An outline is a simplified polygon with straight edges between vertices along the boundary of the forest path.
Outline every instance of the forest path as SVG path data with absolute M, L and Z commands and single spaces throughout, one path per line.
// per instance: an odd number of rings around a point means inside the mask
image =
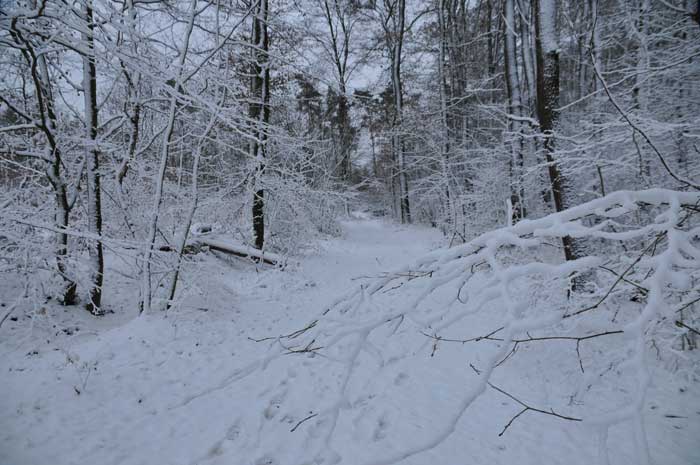
M 301 327 L 327 303 L 353 286 L 353 278 L 379 274 L 434 248 L 442 238 L 436 230 L 417 226 L 403 226 L 360 215 L 342 222 L 342 236 L 321 241 L 318 251 L 283 270 L 251 265 L 235 258 L 204 256 L 182 280 L 194 283 L 183 291 L 189 295 L 180 307 L 167 313 L 125 320 L 136 296 L 128 289 L 109 289 L 109 301 L 115 305 L 115 314 L 96 321 L 76 308 L 49 307 L 30 318 L 4 324 L 0 340 L 0 371 L 3 379 L 0 400 L 0 465 L 49 464 L 191 464 L 218 457 L 215 438 L 238 436 L 235 419 L 247 410 L 253 418 L 268 409 L 264 375 L 256 383 L 260 392 L 247 392 L 252 399 L 242 395 L 249 383 L 235 384 L 205 395 L 182 406 L 182 402 L 221 384 L 232 372 L 265 354 L 266 346 L 251 341 L 249 337 L 272 336 Z M 229 450 L 227 464 L 248 465 L 233 458 L 240 454 Z
M 342 222 L 343 235 L 320 242 L 318 251 L 281 270 L 201 253 L 186 272 L 184 293 L 189 296 L 174 310 L 125 321 L 119 313 L 97 321 L 74 309 L 52 307 L 28 320 L 8 321 L 0 334 L 0 465 L 68 464 L 135 465 L 307 465 L 323 442 L 328 420 L 322 415 L 303 421 L 333 404 L 341 377 L 336 364 L 323 356 L 286 356 L 265 367 L 259 362 L 276 347 L 276 341 L 253 342 L 251 338 L 270 337 L 300 329 L 339 295 L 358 284 L 355 278 L 376 276 L 415 259 L 444 240 L 436 230 L 415 226 L 404 226 L 360 216 Z M 441 347 L 434 359 L 428 352 L 401 351 L 403 342 L 421 340 L 420 334 L 408 330 L 393 340 L 401 363 L 389 358 L 378 368 L 370 355 L 355 370 L 362 383 L 354 385 L 351 400 L 343 405 L 330 450 L 337 453 L 341 465 L 361 465 L 408 449 L 443 427 L 471 374 L 465 363 L 476 355 L 472 346 Z M 496 392 L 487 391 L 439 447 L 403 460 L 400 465 L 453 464 L 587 465 L 596 462 L 597 430 L 532 414 L 523 415 L 502 438 L 497 435 L 519 407 Z M 652 453 L 666 465 L 700 463 L 700 451 L 692 446 L 700 435 L 699 414 L 686 404 L 696 393 L 679 394 L 677 390 L 655 391 L 649 402 L 647 425 Z M 558 402 L 555 380 L 548 381 L 539 363 L 532 368 L 508 367 L 500 380 L 534 403 L 543 407 Z M 608 445 L 613 452 L 613 463 L 636 463 L 629 424 L 611 430 Z M 134 302 L 126 288 L 110 296 L 111 302 Z

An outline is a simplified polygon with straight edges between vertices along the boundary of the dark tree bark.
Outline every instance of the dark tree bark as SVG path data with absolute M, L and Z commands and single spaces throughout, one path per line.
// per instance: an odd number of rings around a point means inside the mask
M 398 182 L 400 219 L 402 223 L 411 223 L 411 218 L 407 175 L 406 170 L 404 141 L 401 132 L 403 116 L 403 91 L 401 70 L 404 35 L 406 31 L 405 18 L 405 0 L 385 0 L 387 15 L 383 22 L 384 31 L 391 63 L 391 79 L 393 98 L 393 122 L 392 151 L 397 173 Z
M 438 0 L 437 5 L 437 15 L 439 31 L 438 75 L 439 82 L 440 108 L 442 136 L 441 147 L 441 155 L 440 159 L 442 175 L 444 184 L 444 204 L 443 208 L 446 223 L 448 228 L 453 228 L 453 219 L 452 206 L 450 192 L 450 170 L 449 166 L 450 148 L 450 135 L 448 119 L 448 113 L 447 94 L 448 92 L 445 71 L 445 66 L 447 42 L 447 33 L 445 13 L 445 0 Z
M 116 179 L 120 195 L 122 193 L 123 183 L 131 164 L 136 156 L 136 150 L 140 135 L 141 115 L 142 108 L 139 95 L 140 77 L 139 73 L 127 68 L 124 61 L 120 60 L 121 71 L 125 78 L 127 86 L 127 102 L 125 105 L 125 113 L 130 106 L 131 110 L 128 115 L 131 128 L 127 152 L 124 156 L 116 172 Z M 131 50 L 135 57 L 138 55 L 138 40 L 135 36 L 134 26 L 137 18 L 133 0 L 126 0 L 127 14 L 129 27 L 126 35 L 131 44 Z
M 562 211 L 568 207 L 566 180 L 561 173 L 555 157 L 555 141 L 553 132 L 558 118 L 557 109 L 559 105 L 559 56 L 556 24 L 557 0 L 534 0 L 534 5 L 536 36 L 536 60 L 537 76 L 536 80 L 537 94 L 537 113 L 542 134 L 550 182 L 556 211 Z M 566 261 L 577 259 L 576 245 L 570 236 L 566 236 L 562 239 Z
M 86 24 L 86 32 L 82 33 L 86 46 L 88 55 L 83 55 L 83 81 L 85 105 L 85 119 L 88 145 L 86 157 L 88 207 L 88 227 L 90 232 L 99 238 L 88 241 L 88 249 L 90 260 L 90 273 L 91 287 L 89 293 L 89 301 L 86 306 L 90 312 L 97 315 L 102 313 L 101 303 L 104 269 L 103 246 L 101 238 L 102 230 L 102 218 L 99 165 L 99 151 L 97 145 L 98 117 L 96 63 L 95 55 L 93 10 L 91 0 L 86 0 L 84 8 L 84 17 Z
M 264 191 L 261 178 L 264 173 L 268 127 L 270 118 L 269 97 L 270 74 L 269 67 L 269 38 L 267 29 L 268 11 L 268 0 L 257 0 L 253 13 L 251 42 L 253 58 L 251 84 L 251 102 L 249 106 L 249 115 L 253 129 L 253 138 L 250 144 L 250 155 L 256 165 L 254 174 L 252 215 L 254 239 L 254 246 L 259 249 L 263 249 L 264 243 L 265 222 L 264 215 Z
M 56 227 L 56 247 L 55 251 L 57 272 L 63 280 L 63 289 L 57 299 L 64 305 L 75 305 L 77 294 L 77 284 L 69 275 L 66 260 L 68 253 L 68 234 L 64 231 L 68 230 L 70 214 L 75 201 L 69 194 L 63 171 L 63 154 L 58 142 L 57 133 L 58 127 L 52 88 L 45 55 L 36 53 L 34 45 L 20 31 L 17 24 L 19 20 L 16 18 L 11 21 L 10 33 L 13 39 L 18 46 L 30 69 L 31 81 L 34 87 L 38 118 L 34 123 L 42 134 L 51 153 L 51 157 L 45 172 L 55 198 L 55 209 L 54 220 Z M 26 116 L 27 121 L 32 121 L 32 117 Z M 4 102 L 10 106 L 9 101 L 3 98 Z

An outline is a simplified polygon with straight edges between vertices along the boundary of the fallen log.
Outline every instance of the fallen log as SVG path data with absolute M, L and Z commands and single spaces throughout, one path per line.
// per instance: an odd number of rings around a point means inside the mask
M 283 259 L 280 255 L 268 252 L 264 252 L 255 248 L 245 245 L 232 243 L 227 241 L 203 237 L 197 237 L 192 239 L 190 244 L 194 246 L 205 246 L 214 250 L 244 258 L 250 258 L 257 261 L 272 265 L 279 265 L 283 263 Z

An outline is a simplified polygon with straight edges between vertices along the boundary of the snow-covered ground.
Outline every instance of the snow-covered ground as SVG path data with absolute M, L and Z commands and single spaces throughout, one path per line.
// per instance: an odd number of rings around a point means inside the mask
M 529 412 L 517 419 L 501 437 L 499 432 L 522 407 L 493 389 L 487 390 L 460 418 L 453 433 L 441 435 L 461 396 L 476 376 L 469 363 L 479 358 L 478 345 L 441 345 L 434 354 L 432 344 L 410 344 L 405 341 L 427 340 L 424 335 L 401 330 L 391 351 L 396 355 L 373 364 L 371 354 L 356 364 L 349 397 L 342 400 L 333 437 L 325 438 L 328 428 L 342 374 L 324 354 L 288 354 L 265 365 L 265 356 L 280 342 L 251 340 L 289 333 L 306 325 L 334 299 L 367 277 L 378 276 L 439 246 L 443 240 L 435 230 L 395 225 L 363 217 L 343 222 L 344 236 L 323 242 L 318 251 L 281 270 L 205 254 L 198 255 L 184 279 L 194 284 L 184 291 L 189 297 L 171 311 L 134 318 L 134 294 L 127 288 L 112 285 L 106 302 L 120 302 L 114 313 L 96 321 L 81 310 L 51 306 L 29 310 L 19 308 L 0 330 L 0 465 L 84 464 L 233 465 L 307 465 L 337 461 L 347 465 L 383 463 L 431 437 L 444 437 L 435 448 L 406 458 L 402 464 L 591 464 L 603 459 L 599 449 L 600 431 L 581 422 L 571 422 Z M 657 367 L 644 418 L 653 463 L 667 465 L 700 464 L 700 391 L 696 384 L 681 383 Z M 555 371 L 564 376 L 579 369 L 574 357 L 571 367 L 543 367 L 544 361 L 503 366 L 496 381 L 532 405 L 547 409 L 566 405 Z M 637 464 L 633 428 L 624 422 L 612 428 L 606 442 L 612 464 Z M 571 346 L 552 344 L 553 351 L 570 351 Z M 486 330 L 475 322 L 474 336 Z

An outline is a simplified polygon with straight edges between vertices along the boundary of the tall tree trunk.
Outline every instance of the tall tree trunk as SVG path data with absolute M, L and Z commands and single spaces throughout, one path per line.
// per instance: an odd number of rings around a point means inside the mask
M 532 103 L 536 101 L 536 73 L 533 56 L 534 56 L 534 27 L 531 26 L 534 20 L 531 7 L 526 0 L 518 0 L 519 13 L 521 20 L 520 22 L 521 26 L 520 32 L 521 40 L 521 51 L 523 66 L 523 70 L 526 82 L 527 100 L 528 108 L 527 115 L 531 116 L 533 109 Z
M 70 215 L 75 199 L 70 199 L 67 188 L 68 184 L 64 178 L 62 169 L 63 165 L 62 152 L 59 146 L 56 133 L 58 128 L 51 83 L 46 60 L 44 54 L 37 54 L 32 43 L 24 37 L 17 27 L 17 19 L 12 19 L 10 31 L 12 37 L 19 46 L 29 66 L 31 78 L 36 96 L 37 109 L 39 116 L 39 121 L 35 123 L 45 138 L 51 157 L 45 172 L 53 191 L 55 202 L 54 222 L 56 226 L 56 241 L 55 254 L 57 271 L 63 280 L 63 288 L 57 299 L 64 305 L 74 305 L 77 295 L 77 284 L 69 274 L 66 259 L 68 255 L 68 230 Z
M 370 137 L 372 156 L 373 175 L 375 178 L 379 176 L 379 172 L 378 167 L 376 153 L 376 145 L 375 136 L 373 128 L 372 121 L 370 121 L 368 129 Z
M 341 81 L 339 89 L 340 93 L 338 97 L 338 116 L 340 151 L 340 175 L 342 179 L 349 180 L 352 173 L 350 155 L 350 128 L 348 102 L 346 93 L 347 89 L 345 83 Z
M 649 61 L 648 40 L 647 34 L 648 28 L 650 4 L 650 0 L 641 0 L 641 4 L 638 7 L 636 16 L 633 20 L 635 24 L 631 26 L 634 34 L 637 38 L 638 45 L 636 53 L 636 67 L 635 82 L 632 91 L 634 99 L 635 108 L 641 112 L 646 112 L 647 106 L 647 94 L 644 82 L 648 76 Z
M 268 126 L 270 117 L 269 98 L 269 90 L 270 76 L 268 51 L 269 47 L 269 40 L 267 28 L 268 12 L 268 0 L 257 0 L 253 14 L 251 43 L 253 59 L 251 83 L 251 102 L 249 106 L 249 115 L 253 129 L 253 136 L 249 148 L 251 157 L 254 161 L 252 220 L 253 224 L 254 246 L 259 249 L 263 249 L 264 243 L 265 222 L 264 215 L 264 190 L 262 186 L 262 177 L 265 167 L 265 162 Z
M 588 72 L 587 59 L 587 52 L 589 44 L 586 40 L 585 28 L 588 28 L 590 24 L 589 19 L 593 17 L 589 12 L 590 0 L 584 0 L 582 5 L 583 11 L 581 18 L 576 24 L 576 30 L 580 31 L 577 36 L 578 59 L 576 65 L 576 73 L 578 82 L 576 99 L 580 99 L 588 94 L 588 85 L 589 83 L 587 77 Z
M 515 0 L 504 0 L 504 15 L 505 19 L 504 30 L 504 43 L 506 86 L 508 99 L 509 123 L 509 145 L 511 153 L 509 164 L 511 168 L 510 182 L 511 186 L 511 202 L 513 209 L 513 220 L 517 220 L 525 216 L 524 198 L 521 181 L 523 169 L 523 140 L 522 127 L 523 107 L 518 72 L 516 42 L 517 36 L 515 24 Z
M 636 67 L 635 82 L 632 91 L 634 102 L 634 108 L 641 114 L 647 113 L 648 97 L 648 90 L 645 82 L 648 78 L 650 63 L 648 40 L 648 33 L 650 17 L 650 0 L 642 0 L 638 8 L 635 23 L 632 27 L 637 38 L 638 45 L 636 53 Z M 639 176 L 641 183 L 640 188 L 649 188 L 651 180 L 650 163 L 640 148 L 638 148 Z
M 555 140 L 553 132 L 558 118 L 557 109 L 559 105 L 559 57 L 558 36 L 556 26 L 557 8 L 557 0 L 534 0 L 536 35 L 537 97 L 537 113 L 544 143 L 545 154 L 556 212 L 562 211 L 568 207 L 566 181 L 561 173 L 555 157 Z M 576 247 L 573 239 L 569 236 L 565 236 L 562 240 L 566 260 L 573 260 L 577 258 Z
M 450 187 L 449 153 L 450 145 L 447 109 L 447 86 L 445 72 L 445 54 L 447 35 L 445 16 L 445 0 L 438 0 L 437 10 L 440 41 L 439 39 L 438 75 L 440 95 L 441 134 L 442 140 L 440 146 L 441 151 L 440 158 L 442 175 L 444 186 L 444 202 L 445 220 L 449 228 L 453 223 L 453 217 L 451 204 Z
M 397 5 L 396 18 L 393 34 L 393 44 L 391 56 L 392 71 L 391 75 L 394 97 L 394 126 L 393 145 L 396 155 L 399 182 L 400 206 L 401 219 L 402 223 L 410 223 L 411 219 L 407 173 L 406 174 L 405 151 L 403 136 L 402 132 L 403 102 L 401 74 L 401 67 L 403 40 L 405 31 L 405 0 L 398 0 Z
M 102 232 L 102 217 L 99 164 L 99 151 L 97 145 L 98 117 L 96 63 L 94 37 L 94 28 L 92 0 L 85 0 L 84 11 L 84 17 L 86 24 L 86 31 L 82 33 L 88 54 L 83 56 L 83 72 L 84 110 L 87 135 L 87 149 L 86 158 L 88 210 L 88 228 L 90 232 L 98 237 L 98 239 L 88 241 L 88 245 L 91 287 L 89 291 L 89 301 L 86 306 L 90 312 L 97 315 L 102 313 L 101 304 L 104 268 L 103 247 L 101 238 Z
M 128 70 L 124 62 L 120 60 L 120 64 L 122 69 L 122 73 L 126 79 L 127 89 L 128 106 L 131 106 L 131 114 L 128 115 L 131 128 L 127 152 L 123 157 L 116 174 L 116 178 L 119 196 L 122 195 L 123 182 L 129 169 L 131 163 L 134 159 L 136 154 L 136 150 L 140 135 L 141 113 L 141 104 L 139 92 L 140 77 L 138 73 Z M 134 0 L 126 0 L 127 12 L 127 19 L 128 39 L 131 43 L 131 52 L 134 56 L 138 56 L 138 39 L 135 32 L 136 22 L 136 10 L 134 6 Z
M 590 12 L 592 19 L 593 29 L 591 33 L 591 49 L 597 69 L 602 73 L 604 70 L 602 60 L 600 31 L 602 26 L 600 23 L 599 8 L 599 0 L 590 0 Z M 599 82 L 594 73 L 591 73 L 591 77 L 593 84 L 593 91 L 596 92 L 599 90 Z
M 494 42 L 493 15 L 493 11 L 492 0 L 486 0 L 486 17 L 487 39 L 487 68 L 489 77 L 495 75 L 495 63 Z

